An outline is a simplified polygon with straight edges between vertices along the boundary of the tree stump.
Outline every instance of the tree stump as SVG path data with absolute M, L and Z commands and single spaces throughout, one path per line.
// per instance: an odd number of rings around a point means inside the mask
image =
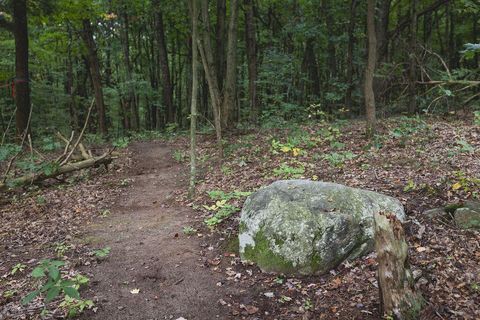
M 420 293 L 416 292 L 414 285 L 414 280 L 409 267 L 408 258 L 408 247 L 405 237 L 404 231 L 400 221 L 393 214 L 379 213 L 374 213 L 375 237 L 375 249 L 377 254 L 378 266 L 378 282 L 380 291 L 381 305 L 381 311 L 384 315 L 392 317 L 399 320 L 405 320 L 418 319 L 422 308 L 424 304 L 424 300 Z

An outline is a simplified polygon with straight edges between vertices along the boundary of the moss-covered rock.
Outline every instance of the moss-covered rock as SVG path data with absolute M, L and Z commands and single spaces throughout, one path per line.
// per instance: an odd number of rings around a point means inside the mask
M 455 211 L 454 218 L 456 223 L 460 228 L 465 229 L 480 229 L 480 211 L 475 211 L 468 207 L 462 207 L 464 208 L 459 208 Z
M 337 184 L 302 180 L 289 180 L 276 182 L 251 195 L 245 203 L 241 216 L 239 238 L 240 254 L 243 260 L 255 261 L 263 271 L 291 274 L 319 274 L 327 272 L 345 260 L 355 258 L 373 250 L 373 212 L 386 211 L 396 214 L 399 219 L 403 221 L 405 217 L 403 207 L 399 201 L 393 198 L 373 192 L 348 187 Z

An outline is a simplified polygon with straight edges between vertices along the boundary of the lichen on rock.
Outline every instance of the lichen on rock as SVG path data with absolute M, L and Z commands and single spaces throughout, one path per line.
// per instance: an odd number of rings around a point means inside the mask
M 315 274 L 324 273 L 337 266 L 346 259 L 352 259 L 371 251 L 373 247 L 373 212 L 388 211 L 394 213 L 401 221 L 406 217 L 401 203 L 393 198 L 369 191 L 351 188 L 337 184 L 304 180 L 289 180 L 287 181 L 278 181 L 252 194 L 247 200 L 242 210 L 239 237 L 240 254 L 243 260 L 254 261 L 263 271 L 291 274 Z

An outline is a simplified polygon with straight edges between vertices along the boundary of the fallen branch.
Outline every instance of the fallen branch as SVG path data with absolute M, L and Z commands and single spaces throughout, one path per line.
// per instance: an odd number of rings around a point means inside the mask
M 68 139 L 59 132 L 58 131 L 54 134 L 61 140 L 66 144 L 64 151 L 64 153 L 55 161 L 60 162 L 61 159 L 67 155 L 68 151 L 72 149 L 71 143 L 72 143 L 74 135 L 74 132 L 72 131 L 70 139 Z M 93 157 L 90 152 L 86 149 L 84 145 L 80 142 L 78 145 L 79 152 L 80 150 L 81 158 L 84 160 L 86 160 Z
M 66 164 L 69 161 L 75 150 L 78 146 L 82 139 L 84 133 L 88 124 L 92 109 L 94 105 L 95 101 L 95 99 L 92 99 L 92 102 L 89 108 L 85 122 L 83 127 L 74 145 L 73 145 L 71 150 L 66 157 L 60 164 L 61 166 Z
M 68 163 L 60 166 L 47 174 L 48 173 L 42 172 L 37 172 L 28 174 L 21 177 L 10 180 L 4 183 L 0 183 L 0 191 L 5 191 L 11 186 L 18 187 L 23 186 L 29 184 L 33 184 L 50 178 L 54 178 L 60 175 L 100 165 L 108 165 L 112 160 L 111 154 L 112 150 L 98 157 L 92 158 L 78 162 L 72 163 Z

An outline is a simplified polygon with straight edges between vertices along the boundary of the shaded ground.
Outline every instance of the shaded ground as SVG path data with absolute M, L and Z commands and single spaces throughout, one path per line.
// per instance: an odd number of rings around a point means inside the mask
M 113 215 L 92 228 L 88 235 L 111 247 L 112 251 L 108 259 L 93 269 L 85 268 L 85 271 L 92 274 L 93 285 L 89 289 L 101 303 L 95 315 L 90 312 L 85 315 L 84 319 L 175 319 L 182 317 L 189 319 L 204 319 L 225 318 L 225 310 L 216 302 L 227 294 L 227 290 L 214 286 L 221 278 L 219 274 L 208 270 L 204 265 L 205 258 L 196 238 L 187 237 L 182 232 L 182 228 L 191 224 L 195 213 L 189 207 L 181 207 L 175 200 L 177 188 L 184 187 L 185 172 L 183 167 L 173 161 L 170 148 L 163 144 L 153 143 L 138 143 L 130 149 L 134 154 L 134 163 L 126 175 L 131 186 L 118 199 L 116 204 L 112 209 Z M 132 295 L 133 290 L 140 290 Z
M 478 231 L 460 230 L 451 219 L 431 219 L 421 214 L 425 209 L 480 197 L 480 129 L 464 121 L 454 122 L 400 118 L 387 120 L 372 144 L 363 138 L 363 123 L 328 123 L 282 130 L 251 130 L 227 137 L 224 162 L 218 165 L 214 137 L 206 137 L 199 145 L 199 163 L 202 168 L 196 198 L 191 202 L 185 197 L 188 156 L 186 139 L 180 138 L 175 143 L 149 142 L 136 143 L 120 153 L 107 172 L 101 168 L 84 171 L 60 183 L 50 180 L 51 185 L 16 192 L 0 200 L 0 319 L 40 319 L 41 309 L 48 308 L 46 318 L 62 318 L 65 314 L 58 299 L 46 305 L 39 298 L 27 306 L 19 305 L 20 298 L 36 287 L 28 275 L 42 258 L 53 258 L 65 261 L 64 276 L 71 277 L 80 272 L 89 276 L 92 283 L 80 293 L 95 302 L 95 308 L 82 315 L 82 319 L 245 319 L 380 319 L 374 254 L 340 266 L 326 275 L 300 278 L 265 274 L 252 265 L 242 263 L 238 257 L 236 240 L 238 223 L 237 212 L 210 230 L 203 222 L 217 213 L 210 207 L 217 201 L 208 195 L 208 191 L 252 191 L 275 180 L 297 177 L 335 182 L 381 192 L 399 198 L 406 207 L 409 218 L 406 226 L 414 275 L 427 303 L 422 319 L 478 319 L 480 300 L 480 235 Z M 94 250 L 110 246 L 110 255 L 104 259 L 95 258 Z M 24 263 L 25 270 L 12 275 L 11 270 L 16 263 Z M 233 207 L 241 208 L 244 198 L 228 200 Z M 185 226 L 195 229 L 189 236 L 181 232 Z

